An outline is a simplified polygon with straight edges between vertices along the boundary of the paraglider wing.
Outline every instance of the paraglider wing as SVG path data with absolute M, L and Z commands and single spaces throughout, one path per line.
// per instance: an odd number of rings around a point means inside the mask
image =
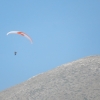
M 28 39 L 29 39 L 32 44 L 32 40 L 31 37 L 30 37 L 26 34 L 24 32 L 18 31 L 11 31 L 7 33 L 7 35 L 12 34 L 18 34 L 22 36 L 24 36 Z

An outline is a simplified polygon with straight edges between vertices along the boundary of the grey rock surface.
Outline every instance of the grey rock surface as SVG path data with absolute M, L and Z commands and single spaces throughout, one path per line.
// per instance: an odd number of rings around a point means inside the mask
M 70 63 L 64 64 L 54 69 L 44 73 L 31 78 L 24 82 L 15 86 L 0 92 L 0 100 L 100 100 L 100 56 L 92 56 L 88 57 L 74 61 Z

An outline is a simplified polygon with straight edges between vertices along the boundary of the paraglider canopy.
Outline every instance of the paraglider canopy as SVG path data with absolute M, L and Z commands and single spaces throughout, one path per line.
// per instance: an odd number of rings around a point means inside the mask
M 33 42 L 30 36 L 29 37 L 26 33 L 19 31 L 11 31 L 7 33 L 7 35 L 12 34 L 18 34 L 25 37 L 29 40 L 30 40 L 31 43 L 33 43 Z

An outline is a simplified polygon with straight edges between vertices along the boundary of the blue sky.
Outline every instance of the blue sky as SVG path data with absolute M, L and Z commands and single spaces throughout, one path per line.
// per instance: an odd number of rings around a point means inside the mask
M 88 56 L 95 55 L 99 55 L 100 53 L 100 0 L 46 0 L 10 0 L 6 1 L 2 0 L 0 2 L 0 57 L 0 91 L 20 83 L 30 78 L 35 75 L 45 72 L 63 64 L 66 63 Z M 7 36 L 6 33 L 10 31 L 16 31 L 16 30 L 25 32 L 26 33 L 33 39 L 33 44 L 32 44 L 25 38 L 21 36 L 13 34 Z M 17 51 L 17 55 L 15 57 L 14 52 Z

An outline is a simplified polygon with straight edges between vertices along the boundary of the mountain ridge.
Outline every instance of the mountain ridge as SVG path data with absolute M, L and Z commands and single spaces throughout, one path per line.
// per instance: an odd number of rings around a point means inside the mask
M 10 88 L 0 92 L 0 100 L 37 100 L 100 100 L 100 57 L 99 55 L 97 56 L 90 56 L 65 64 L 64 64 L 53 69 L 44 73 L 42 73 L 34 77 L 34 76 L 26 81 Z

